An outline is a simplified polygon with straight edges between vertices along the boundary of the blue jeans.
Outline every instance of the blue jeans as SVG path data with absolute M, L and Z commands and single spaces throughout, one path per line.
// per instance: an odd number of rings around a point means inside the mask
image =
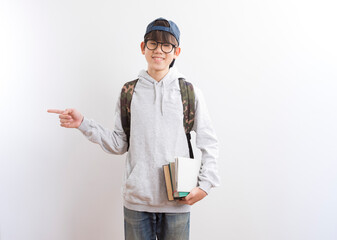
M 160 213 L 140 212 L 131 210 L 124 207 L 124 226 L 125 240 L 156 240 L 156 236 L 158 240 L 189 240 L 190 217 L 190 213 Z

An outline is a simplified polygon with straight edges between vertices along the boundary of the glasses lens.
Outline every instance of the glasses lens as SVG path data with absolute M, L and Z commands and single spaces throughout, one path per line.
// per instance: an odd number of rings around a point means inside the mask
M 163 42 L 162 47 L 163 52 L 168 53 L 170 53 L 172 51 L 173 47 L 173 45 L 169 43 L 164 43 Z
M 150 50 L 153 50 L 157 48 L 158 43 L 156 41 L 152 40 L 148 40 L 146 43 L 146 47 Z

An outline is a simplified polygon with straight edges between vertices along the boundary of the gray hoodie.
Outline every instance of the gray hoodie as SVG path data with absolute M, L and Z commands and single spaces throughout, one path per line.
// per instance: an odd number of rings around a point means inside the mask
M 162 166 L 173 161 L 175 156 L 189 157 L 189 150 L 183 124 L 183 109 L 178 78 L 183 77 L 174 66 L 159 83 L 144 70 L 139 73 L 139 80 L 134 91 L 131 106 L 131 122 L 130 145 L 127 156 L 126 154 L 124 181 L 122 189 L 125 207 L 137 211 L 160 212 L 190 212 L 190 206 L 180 204 L 175 201 L 168 201 L 167 196 Z M 196 145 L 202 152 L 202 164 L 198 184 L 201 189 L 208 193 L 211 188 L 219 185 L 219 178 L 217 170 L 218 142 L 210 120 L 204 100 L 200 90 L 195 87 L 195 121 L 193 129 L 196 133 Z M 106 152 L 114 154 L 124 154 L 127 150 L 126 136 L 122 127 L 120 115 L 120 100 L 117 100 L 116 117 L 114 131 L 109 130 L 92 120 L 85 118 L 78 129 L 91 141 L 99 144 Z

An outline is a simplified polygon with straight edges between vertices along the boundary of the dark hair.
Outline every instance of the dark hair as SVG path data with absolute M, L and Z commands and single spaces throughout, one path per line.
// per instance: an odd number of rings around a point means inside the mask
M 164 31 L 155 30 L 150 32 L 144 36 L 144 42 L 151 39 L 159 42 L 164 42 L 173 44 L 176 47 L 178 47 L 178 42 L 177 40 L 171 33 Z M 154 26 L 161 26 L 168 27 L 170 26 L 168 22 L 164 20 L 159 20 L 155 22 Z M 169 67 L 173 67 L 175 60 L 175 58 L 171 63 Z

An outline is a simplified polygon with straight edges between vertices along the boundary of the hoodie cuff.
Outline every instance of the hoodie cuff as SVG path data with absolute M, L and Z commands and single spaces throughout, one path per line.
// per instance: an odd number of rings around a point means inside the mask
M 209 194 L 211 187 L 212 189 L 212 184 L 208 182 L 204 181 L 203 182 L 199 182 L 199 186 L 198 187 L 207 193 L 207 195 Z
M 84 133 L 90 129 L 90 121 L 86 118 L 84 116 L 81 124 L 77 129 L 79 130 L 83 133 Z

